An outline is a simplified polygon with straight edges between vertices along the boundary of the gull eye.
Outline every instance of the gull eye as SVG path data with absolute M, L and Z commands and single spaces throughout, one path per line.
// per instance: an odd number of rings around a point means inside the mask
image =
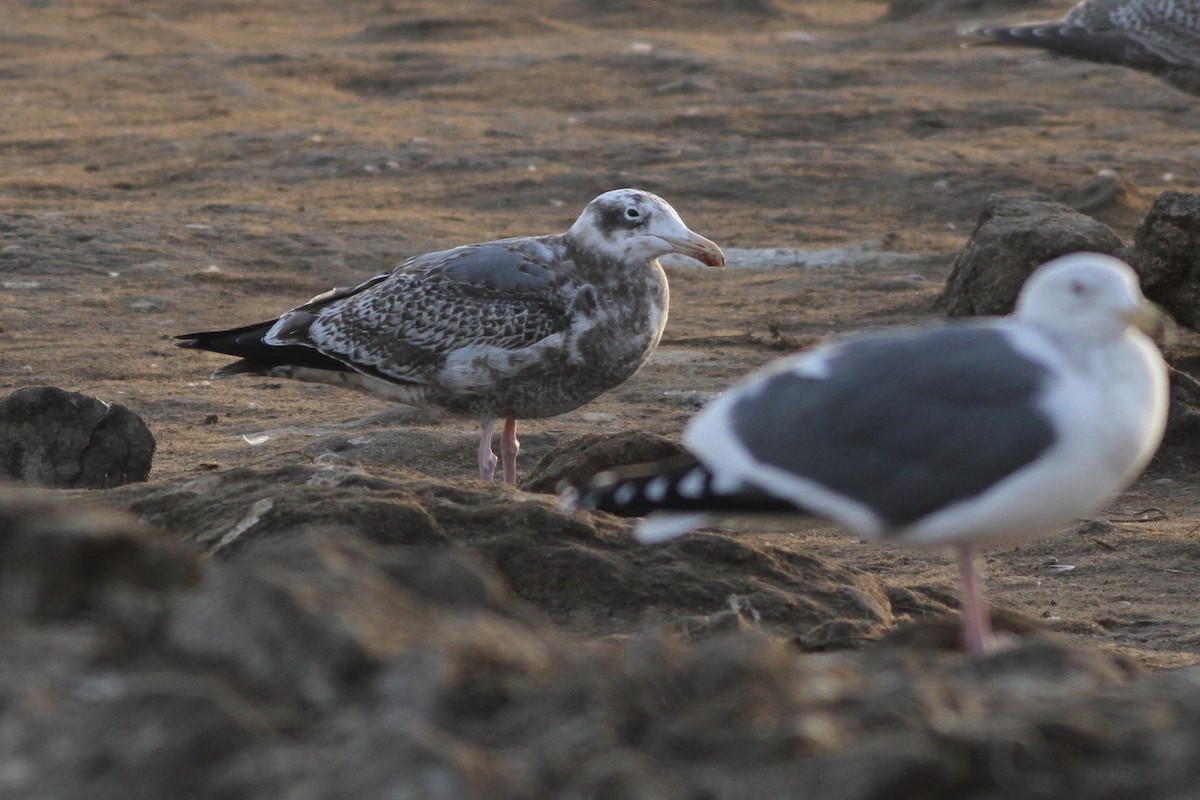
M 1077 280 L 1070 282 L 1070 291 L 1077 296 L 1085 296 L 1088 292 L 1087 286 L 1084 282 Z
M 633 207 L 628 207 L 625 211 L 625 215 L 626 219 L 631 220 L 635 220 L 641 218 L 641 213 L 637 208 Z

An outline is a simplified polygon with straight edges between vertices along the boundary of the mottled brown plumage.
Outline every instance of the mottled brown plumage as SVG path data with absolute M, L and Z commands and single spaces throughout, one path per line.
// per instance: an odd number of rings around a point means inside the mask
M 976 32 L 1005 43 L 1038 48 L 1060 55 L 1103 63 L 1115 64 L 1152 73 L 1176 88 L 1200 96 L 1200 0 L 1084 0 L 1069 10 L 1061 21 L 981 28 Z
M 648 192 L 624 188 L 598 196 L 566 233 L 467 245 L 410 259 L 392 272 L 376 276 L 354 288 L 331 290 L 271 321 L 226 331 L 182 335 L 180 345 L 235 355 L 243 359 L 216 372 L 217 377 L 241 373 L 264 374 L 343 386 L 405 403 L 435 406 L 457 414 L 478 416 L 484 425 L 479 454 L 481 478 L 491 480 L 496 462 L 490 448 L 491 427 L 498 417 L 506 420 L 502 444 L 506 481 L 515 483 L 515 419 L 549 417 L 577 408 L 632 376 L 650 356 L 660 340 L 667 316 L 669 287 L 657 257 L 675 251 L 716 267 L 725 263 L 716 244 L 689 231 L 666 201 Z

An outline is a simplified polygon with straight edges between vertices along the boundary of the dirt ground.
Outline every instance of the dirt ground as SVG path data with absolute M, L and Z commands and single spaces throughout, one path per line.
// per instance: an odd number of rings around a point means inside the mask
M 587 433 L 643 430 L 673 438 L 702 402 L 752 368 L 833 332 L 936 318 L 931 303 L 990 192 L 1037 191 L 1078 204 L 1126 241 L 1159 191 L 1200 189 L 1200 103 L 1146 75 L 1001 48 L 965 46 L 959 30 L 988 21 L 1059 16 L 1067 4 L 934 4 L 906 19 L 893 19 L 883 3 L 767 0 L 535 0 L 517 5 L 473 2 L 242 2 L 21 0 L 8 5 L 0 36 L 0 325 L 0 389 L 51 384 L 124 404 L 144 417 L 159 442 L 150 482 L 180 481 L 236 468 L 318 463 L 327 451 L 378 476 L 420 474 L 456 482 L 472 481 L 476 425 L 329 389 L 253 378 L 208 382 L 225 358 L 173 348 L 172 335 L 267 319 L 324 290 L 386 270 L 411 255 L 473 241 L 564 230 L 592 197 L 611 188 L 637 185 L 666 197 L 692 229 L 732 250 L 727 271 L 670 267 L 672 302 L 666 337 L 650 363 L 628 383 L 574 413 L 521 425 L 523 473 L 554 446 Z M 986 595 L 1088 648 L 1123 653 L 1155 672 L 1200 661 L 1200 484 L 1188 457 L 1162 458 L 1098 520 L 1045 540 L 986 553 Z M 825 524 L 780 531 L 744 530 L 742 545 L 817 556 L 901 587 L 956 585 L 949 556 L 860 542 Z M 1081 190 L 1102 170 L 1116 171 L 1125 192 L 1098 200 Z M 755 248 L 797 248 L 794 266 L 756 267 Z M 1187 331 L 1169 356 L 1194 359 L 1200 338 Z M 579 621 L 575 633 L 614 633 L 602 624 Z

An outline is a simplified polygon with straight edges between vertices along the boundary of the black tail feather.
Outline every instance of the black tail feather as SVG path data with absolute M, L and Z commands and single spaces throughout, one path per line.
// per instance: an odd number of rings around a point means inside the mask
M 221 376 L 243 373 L 261 373 L 275 367 L 291 366 L 334 371 L 349 371 L 348 367 L 341 362 L 324 354 L 313 348 L 300 345 L 272 345 L 264 342 L 263 338 L 277 320 L 271 320 L 226 330 L 183 334 L 175 337 L 177 346 L 205 350 L 237 357 L 243 360 L 222 368 L 217 374 Z
M 1004 43 L 1041 49 L 1059 55 L 1103 63 L 1109 63 L 1148 70 L 1169 66 L 1169 62 L 1118 31 L 1108 32 L 1087 30 L 1059 23 L 1046 23 L 1003 27 L 989 27 L 977 29 L 977 33 L 990 37 Z
M 564 502 L 571 507 L 595 509 L 621 516 L 640 516 L 657 511 L 684 512 L 708 512 L 724 514 L 782 513 L 799 511 L 794 504 L 776 498 L 754 487 L 743 485 L 733 488 L 721 487 L 709 469 L 690 456 L 681 456 L 667 461 L 640 465 L 600 474 L 581 487 L 569 487 L 564 493 Z

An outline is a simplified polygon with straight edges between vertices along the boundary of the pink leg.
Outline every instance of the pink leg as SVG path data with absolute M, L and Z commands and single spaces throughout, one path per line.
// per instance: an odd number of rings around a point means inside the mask
M 516 472 L 516 461 L 520 446 L 516 436 L 516 418 L 506 418 L 501 438 L 501 452 L 505 481 L 509 485 L 515 486 Z
M 989 618 L 981 599 L 976 582 L 975 553 L 970 546 L 962 546 L 959 553 L 959 568 L 961 587 L 961 610 L 963 637 L 966 650 L 973 654 L 985 654 L 995 647 Z
M 495 419 L 486 417 L 481 420 L 482 432 L 478 452 L 478 462 L 480 479 L 486 482 L 491 482 L 494 478 L 495 468 L 498 460 L 491 448 L 491 439 Z

